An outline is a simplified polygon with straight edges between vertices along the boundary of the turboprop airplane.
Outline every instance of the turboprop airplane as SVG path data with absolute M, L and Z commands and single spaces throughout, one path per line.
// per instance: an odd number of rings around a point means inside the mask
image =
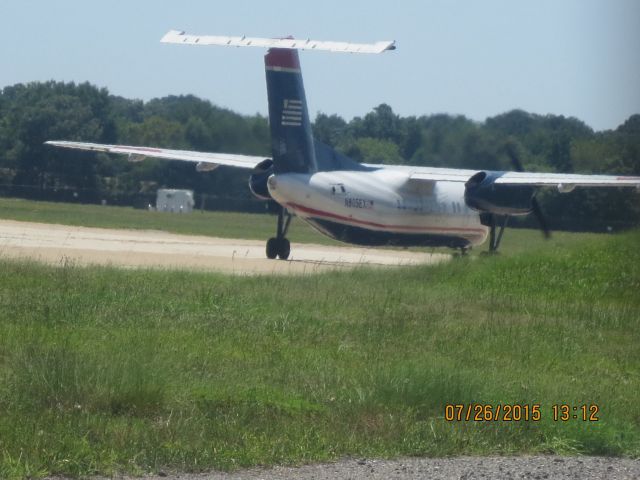
M 50 141 L 45 143 L 60 147 L 128 155 L 131 161 L 139 161 L 147 157 L 194 162 L 198 171 L 210 171 L 221 165 L 250 169 L 249 188 L 257 198 L 275 201 L 279 207 L 276 235 L 266 242 L 267 258 L 287 259 L 290 254 L 290 243 L 286 236 L 293 213 L 321 232 L 343 242 L 369 246 L 393 245 L 408 246 L 444 246 L 463 250 L 483 243 L 490 237 L 489 251 L 496 252 L 510 216 L 533 213 L 539 220 L 544 233 L 548 236 L 548 230 L 534 194 L 541 187 L 555 187 L 561 192 L 569 192 L 578 187 L 635 187 L 640 191 L 640 177 L 524 172 L 513 150 L 509 151 L 516 171 L 499 171 L 360 164 L 313 138 L 299 60 L 298 50 L 321 50 L 337 52 L 378 54 L 395 48 L 394 42 L 362 44 L 305 40 L 187 35 L 183 32 L 171 31 L 162 38 L 163 43 L 268 48 L 265 60 L 271 142 L 271 157 L 185 151 L 136 146 L 107 145 L 65 141 Z

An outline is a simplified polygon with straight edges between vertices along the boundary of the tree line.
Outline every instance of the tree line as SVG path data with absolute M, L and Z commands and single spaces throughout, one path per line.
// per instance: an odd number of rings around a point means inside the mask
M 155 160 L 133 163 L 119 157 L 56 149 L 43 145 L 46 140 L 71 140 L 102 143 L 140 145 L 193 150 L 270 156 L 269 122 L 261 115 L 241 115 L 193 96 L 170 96 L 145 102 L 122 98 L 87 83 L 79 84 L 51 82 L 12 85 L 0 91 L 0 194 L 34 199 L 134 205 L 153 203 L 157 188 L 186 188 L 195 190 L 198 208 L 265 211 L 265 204 L 252 198 L 246 186 L 247 172 L 223 167 L 208 173 L 196 172 L 193 164 Z M 357 160 L 368 163 L 403 164 L 459 168 L 505 170 L 512 169 L 506 148 L 515 148 L 526 170 L 539 171 L 640 175 L 640 114 L 633 115 L 615 130 L 596 132 L 580 120 L 557 115 L 538 115 L 515 109 L 477 123 L 461 115 L 440 114 L 404 117 L 395 114 L 389 105 L 381 104 L 365 115 L 348 121 L 337 115 L 318 114 L 313 123 L 314 136 Z M 615 189 L 578 189 L 568 194 L 560 194 L 550 189 L 540 190 L 539 199 L 553 228 L 601 230 L 611 226 L 615 229 L 640 225 L 640 202 L 637 193 Z

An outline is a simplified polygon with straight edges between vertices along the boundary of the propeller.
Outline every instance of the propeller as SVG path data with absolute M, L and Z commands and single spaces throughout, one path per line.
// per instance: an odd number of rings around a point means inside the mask
M 550 239 L 551 233 L 548 224 L 543 214 L 539 204 L 535 196 L 531 200 L 532 212 L 539 224 L 543 234 L 546 239 Z M 516 145 L 512 142 L 508 142 L 506 145 L 506 152 L 510 159 L 515 171 L 519 172 L 523 172 L 525 171 L 518 155 Z

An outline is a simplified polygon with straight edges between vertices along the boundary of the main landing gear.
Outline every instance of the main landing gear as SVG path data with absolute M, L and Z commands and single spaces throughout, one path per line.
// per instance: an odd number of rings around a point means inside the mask
M 490 223 L 490 233 L 489 254 L 496 254 L 499 246 L 505 229 L 507 225 L 509 219 L 509 215 L 504 215 L 504 218 L 497 236 L 496 235 L 497 219 L 495 214 L 491 214 Z
M 266 246 L 266 256 L 270 259 L 274 259 L 277 257 L 280 259 L 285 260 L 289 257 L 290 251 L 290 243 L 286 236 L 292 217 L 283 206 L 279 206 L 276 237 L 273 237 L 268 240 Z
M 501 215 L 490 213 L 480 213 L 480 219 L 482 224 L 489 227 L 489 250 L 480 254 L 495 254 L 498 252 L 498 248 L 501 242 L 504 231 L 507 226 L 509 218 L 509 215 Z M 502 221 L 500 225 L 497 224 L 500 216 Z

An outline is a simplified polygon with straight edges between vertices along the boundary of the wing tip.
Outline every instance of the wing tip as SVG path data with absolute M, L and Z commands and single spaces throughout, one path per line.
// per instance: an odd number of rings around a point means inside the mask
M 42 143 L 45 145 L 56 146 L 64 146 L 70 142 L 66 141 L 50 140 L 49 140 Z
M 160 42 L 163 43 L 172 43 L 176 41 L 179 37 L 183 37 L 185 35 L 185 31 L 177 30 L 170 30 L 161 38 Z

